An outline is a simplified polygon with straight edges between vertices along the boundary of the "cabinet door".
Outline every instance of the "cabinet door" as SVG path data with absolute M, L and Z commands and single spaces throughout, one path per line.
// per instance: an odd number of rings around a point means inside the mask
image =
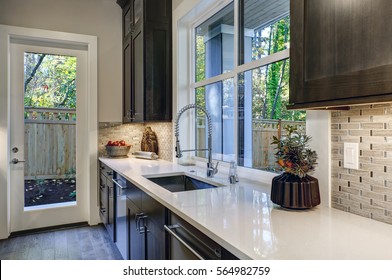
M 127 199 L 127 230 L 128 258 L 131 260 L 142 260 L 146 259 L 146 245 L 145 247 L 146 241 L 145 228 L 141 223 L 140 217 L 142 213 L 138 207 L 133 204 L 131 200 Z
M 172 7 L 171 1 L 165 0 L 154 0 L 150 1 L 146 1 L 146 17 L 144 29 L 145 41 L 145 78 L 146 82 L 145 89 L 145 120 L 150 121 L 170 121 L 172 117 L 172 48 L 171 44 L 172 40 L 171 34 L 171 15 Z
M 106 213 L 107 213 L 107 229 L 112 238 L 113 242 L 116 242 L 116 223 L 115 219 L 116 211 L 115 207 L 116 207 L 115 193 L 115 189 L 112 181 L 112 177 L 106 177 L 106 185 L 108 196 L 108 205 Z
M 132 36 L 132 71 L 132 79 L 131 83 L 132 89 L 132 97 L 133 121 L 138 122 L 144 121 L 144 65 L 143 34 L 142 29 L 136 29 Z
M 149 121 L 160 120 L 172 120 L 172 81 L 170 73 L 172 68 L 171 43 L 171 33 L 168 24 L 149 22 L 145 28 L 145 40 L 146 44 L 145 49 L 145 68 L 146 81 L 145 96 L 145 119 Z
M 132 12 L 131 5 L 127 4 L 123 9 L 123 38 L 125 39 L 129 36 L 131 35 L 132 27 L 133 27 L 132 16 Z
M 123 123 L 129 123 L 133 121 L 132 96 L 131 86 L 132 80 L 132 50 L 131 37 L 129 37 L 124 41 L 123 50 Z
M 161 204 L 147 194 L 143 192 L 142 195 L 142 208 L 143 212 L 147 214 L 148 218 L 145 220 L 146 224 L 146 241 L 147 259 L 152 260 L 161 260 L 165 259 L 165 237 L 164 226 L 166 218 L 166 208 Z
M 385 24 L 392 16 L 392 6 L 389 0 L 368 1 L 346 0 L 297 0 L 290 2 L 291 31 L 290 58 L 290 103 L 299 104 L 313 103 L 313 107 L 317 107 L 317 105 L 328 106 L 363 103 L 392 100 L 392 58 L 389 47 L 392 43 L 392 36 L 385 36 L 392 33 L 392 24 Z M 312 105 L 303 107 L 312 107 Z
M 171 1 L 167 0 L 135 0 L 123 1 L 116 0 L 123 9 L 124 34 L 123 43 L 123 123 L 151 121 L 170 121 L 172 117 L 172 59 L 171 36 L 171 16 L 172 12 Z M 128 20 L 131 15 L 131 27 L 127 29 Z M 130 11 L 127 10 L 130 5 Z
M 100 216 L 102 223 L 106 226 L 108 223 L 108 216 L 107 212 L 108 208 L 108 192 L 106 184 L 106 178 L 101 172 L 100 174 L 99 193 L 99 202 L 100 200 L 99 206 Z
M 143 15 L 144 5 L 143 0 L 132 0 L 133 4 L 133 23 L 134 29 L 138 29 L 142 23 L 143 21 Z M 152 0 L 148 0 L 150 1 Z
M 146 235 L 146 248 L 147 250 L 146 255 L 146 259 L 151 260 L 164 260 L 165 258 L 165 232 L 157 225 L 150 219 L 147 220 L 146 230 L 147 228 Z

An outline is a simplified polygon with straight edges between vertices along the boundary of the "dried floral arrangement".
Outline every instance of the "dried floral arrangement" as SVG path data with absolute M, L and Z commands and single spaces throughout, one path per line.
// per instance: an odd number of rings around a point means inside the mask
M 314 171 L 317 164 L 317 160 L 318 156 L 316 151 L 310 149 L 309 144 L 311 140 L 311 136 L 307 136 L 305 132 L 292 126 L 288 126 L 284 129 L 287 131 L 287 134 L 279 139 L 278 137 L 274 136 L 271 144 L 276 145 L 277 152 L 275 154 L 277 161 L 278 165 L 282 168 L 284 172 L 290 173 L 298 176 L 302 178 L 306 176 L 310 172 Z

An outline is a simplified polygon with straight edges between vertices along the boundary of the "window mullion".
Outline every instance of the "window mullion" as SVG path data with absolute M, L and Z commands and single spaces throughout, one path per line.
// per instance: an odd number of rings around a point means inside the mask
M 251 61 L 242 65 L 240 65 L 235 69 L 237 73 L 244 72 L 270 64 L 289 58 L 289 54 L 290 50 L 289 49 L 285 49 L 281 51 L 262 58 L 260 59 Z
M 240 2 L 243 2 L 243 0 L 234 0 L 234 64 L 234 69 L 233 86 L 234 102 L 233 106 L 234 106 L 233 118 L 234 118 L 233 122 L 234 126 L 233 133 L 234 144 L 233 142 L 234 150 L 234 158 L 237 162 L 238 148 L 238 134 L 239 136 L 238 129 L 238 74 L 239 56 L 239 52 L 242 49 L 238 47 L 241 39 L 239 37 L 241 33 L 239 29 L 239 17 L 241 12 L 239 8 Z
M 230 71 L 230 72 L 225 73 L 209 78 L 203 80 L 195 83 L 190 86 L 194 88 L 194 89 L 200 87 L 205 86 L 211 84 L 229 79 L 234 77 L 235 74 L 234 71 Z

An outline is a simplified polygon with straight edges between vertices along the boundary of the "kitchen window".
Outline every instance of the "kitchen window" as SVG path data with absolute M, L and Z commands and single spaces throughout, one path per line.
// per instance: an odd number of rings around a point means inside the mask
M 207 108 L 211 116 L 213 128 L 212 155 L 214 159 L 228 162 L 234 159 L 240 166 L 269 171 L 277 171 L 278 167 L 275 162 L 274 149 L 270 144 L 273 136 L 284 134 L 284 127 L 288 125 L 304 128 L 306 115 L 304 111 L 290 111 L 285 108 L 288 102 L 290 61 L 289 56 L 290 31 L 289 0 L 269 0 L 265 1 L 251 0 L 226 1 L 208 16 L 201 19 L 192 27 L 193 37 L 193 81 L 192 85 L 194 102 Z M 207 133 L 205 115 L 201 111 L 197 113 L 195 128 L 195 141 L 198 148 L 205 147 Z M 195 153 L 197 157 L 203 158 L 207 156 L 205 151 Z

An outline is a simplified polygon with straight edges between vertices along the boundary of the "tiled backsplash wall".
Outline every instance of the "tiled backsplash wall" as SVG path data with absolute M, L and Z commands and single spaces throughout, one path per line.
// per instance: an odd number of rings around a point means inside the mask
M 99 132 L 98 141 L 99 156 L 107 156 L 106 151 L 104 146 L 109 140 L 113 141 L 120 140 L 125 140 L 127 143 L 132 145 L 130 153 L 141 150 L 141 142 L 143 134 L 145 127 L 150 126 L 155 133 L 157 134 L 159 150 L 159 157 L 165 160 L 172 161 L 173 146 L 172 143 L 172 123 L 166 122 L 161 122 L 141 124 L 132 124 L 110 123 L 104 122 L 106 123 L 99 123 Z
M 380 104 L 355 106 L 347 111 L 335 111 L 331 112 L 332 155 L 332 206 L 336 208 L 387 223 L 392 224 L 392 103 Z M 359 170 L 347 169 L 343 167 L 343 142 L 359 143 Z

